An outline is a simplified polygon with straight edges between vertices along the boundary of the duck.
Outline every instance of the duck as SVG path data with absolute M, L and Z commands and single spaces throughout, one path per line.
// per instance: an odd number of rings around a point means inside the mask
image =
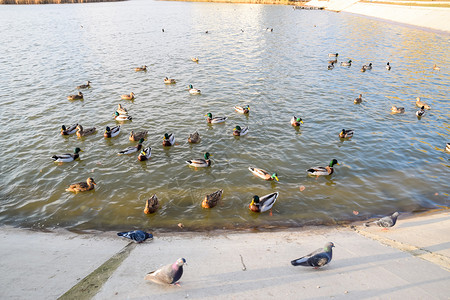
M 341 66 L 345 66 L 350 67 L 352 62 L 352 60 L 347 61 L 349 62 L 341 62 Z
M 420 117 L 424 116 L 425 112 L 424 106 L 422 106 L 420 110 L 416 111 L 416 116 L 420 118 Z
M 194 95 L 195 94 L 199 94 L 202 92 L 198 89 L 193 88 L 193 85 L 189 85 L 188 87 L 189 89 L 189 93 Z
M 150 197 L 150 198 L 146 200 L 144 211 L 145 214 L 151 214 L 156 212 L 159 207 L 159 202 L 157 197 L 156 194 L 155 194 Z
M 119 102 L 118 107 L 116 111 L 121 115 L 128 115 L 128 112 L 126 108 L 124 107 L 123 107 Z
M 448 152 L 450 152 L 450 143 L 446 143 L 446 148 L 444 149 Z
M 69 100 L 83 100 L 84 98 L 82 92 L 78 92 L 78 94 L 74 95 L 70 95 L 66 98 Z
M 209 167 L 211 164 L 211 160 L 208 158 L 211 156 L 209 152 L 205 152 L 204 155 L 204 159 L 195 159 L 187 161 L 186 162 L 189 166 L 198 167 Z
M 391 108 L 391 112 L 394 114 L 401 114 L 405 112 L 405 108 L 404 107 L 400 107 L 392 106 Z
M 334 171 L 333 166 L 335 165 L 339 165 L 338 161 L 336 159 L 332 159 L 329 165 L 330 166 L 322 167 L 314 167 L 307 170 L 308 175 L 317 176 L 324 175 L 326 175 L 324 176 L 333 174 Z
M 291 125 L 295 127 L 301 126 L 299 125 L 304 123 L 303 122 L 302 118 L 294 116 L 293 116 L 290 121 Z
M 369 65 L 363 65 L 363 68 L 366 70 L 371 70 L 372 68 L 372 63 L 367 64 Z
M 144 66 L 134 68 L 134 69 L 136 72 L 141 71 L 147 71 L 147 66 L 146 65 L 142 65 Z
M 119 114 L 119 113 L 117 110 L 114 115 L 114 119 L 117 121 L 131 121 L 132 119 L 132 117 L 128 115 Z
M 337 58 L 333 60 L 329 60 L 328 62 L 329 64 L 333 64 L 333 68 L 335 63 L 336 65 L 337 61 Z
M 233 130 L 233 135 L 236 136 L 243 136 L 247 134 L 248 132 L 248 127 L 241 128 L 240 126 L 236 126 Z
M 174 145 L 175 141 L 175 138 L 173 133 L 170 134 L 166 133 L 164 134 L 163 143 L 162 141 L 163 146 L 170 146 Z
M 330 70 L 334 69 L 334 62 L 331 62 L 327 67 L 328 70 Z
M 349 138 L 353 137 L 354 132 L 353 130 L 349 130 L 341 129 L 343 130 L 339 133 L 339 137 L 342 138 Z
M 192 57 L 191 60 L 194 62 L 198 63 L 199 61 L 200 60 L 196 57 Z
M 242 114 L 248 114 L 250 109 L 249 105 L 243 106 L 235 105 L 237 106 L 234 106 L 235 111 Z
M 392 69 L 391 68 L 389 61 L 388 63 L 387 61 L 386 68 L 388 71 Z
M 164 83 L 167 84 L 174 84 L 176 83 L 175 79 L 170 79 L 167 77 L 164 78 Z
M 435 63 L 432 69 L 438 71 L 440 70 L 440 66 L 439 68 Z
M 224 190 L 220 189 L 208 195 L 205 195 L 205 197 L 203 201 L 202 202 L 202 207 L 205 208 L 212 208 L 216 206 L 222 197 L 223 191 Z
M 211 113 L 208 113 L 204 116 L 207 116 L 207 123 L 215 124 L 218 123 L 222 123 L 226 121 L 227 119 L 227 117 L 215 117 L 213 118 Z
M 421 98 L 419 97 L 417 97 L 416 100 L 416 106 L 418 107 L 422 107 L 423 105 L 424 109 L 430 110 L 432 108 L 429 105 L 422 101 L 421 102 Z
M 272 181 L 274 180 L 279 181 L 278 176 L 277 178 L 277 173 L 270 174 L 270 173 L 262 169 L 253 167 L 248 167 L 248 168 L 252 174 L 258 177 L 267 181 Z
M 132 146 L 128 147 L 125 149 L 119 152 L 118 151 L 118 155 L 127 155 L 140 151 L 142 148 L 142 144 L 144 141 L 143 137 L 142 139 L 139 140 L 137 145 L 136 146 Z
M 366 70 L 365 66 L 366 67 L 367 66 L 363 65 L 360 71 L 363 72 L 367 71 Z
M 63 125 L 61 127 L 61 135 L 71 135 L 75 133 L 76 133 L 78 124 L 74 124 L 66 127 L 67 126 Z
M 338 53 L 329 53 L 328 56 L 331 57 L 338 57 Z
M 76 133 L 78 137 L 82 137 L 93 134 L 96 132 L 96 128 L 95 127 L 86 129 L 83 128 L 82 125 L 79 124 L 77 127 L 77 131 Z
M 148 131 L 142 131 L 134 133 L 134 131 L 131 131 L 130 133 L 129 140 L 132 141 L 138 141 L 142 139 L 145 139 L 147 136 Z
M 115 137 L 120 133 L 120 124 L 119 126 L 115 126 L 111 128 L 108 126 L 107 125 L 104 133 L 104 137 L 106 138 L 110 138 Z
M 354 100 L 354 104 L 360 104 L 362 101 L 362 94 L 360 94 L 359 97 L 358 97 Z
M 93 178 L 89 177 L 90 178 L 87 178 L 86 182 L 81 182 L 69 185 L 71 186 L 65 190 L 67 191 L 76 193 L 80 192 L 89 191 L 93 189 L 94 189 L 96 184 Z
M 55 162 L 71 162 L 79 158 L 79 152 L 83 152 L 82 151 L 80 148 L 76 147 L 73 154 L 68 153 L 59 155 L 53 155 L 52 158 L 54 161 Z
M 197 131 L 195 132 L 189 136 L 188 141 L 190 143 L 199 143 L 201 140 L 199 133 Z
M 254 212 L 258 212 L 258 213 L 267 211 L 271 209 L 275 203 L 279 194 L 280 193 L 276 192 L 261 197 L 254 195 L 252 200 L 249 206 L 249 209 Z
M 132 91 L 129 95 L 127 94 L 121 95 L 121 99 L 124 100 L 133 100 L 136 98 L 134 97 L 135 95 Z
M 84 89 L 92 87 L 90 85 L 91 82 L 89 81 L 87 81 L 87 84 L 80 85 L 75 88 L 80 89 Z
M 148 148 L 143 149 L 140 153 L 138 157 L 138 160 L 141 161 L 147 161 L 151 156 L 151 152 L 152 148 L 150 147 L 146 147 Z

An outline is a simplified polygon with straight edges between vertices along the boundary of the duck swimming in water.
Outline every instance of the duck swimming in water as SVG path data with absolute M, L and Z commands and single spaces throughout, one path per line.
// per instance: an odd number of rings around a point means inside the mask
M 392 106 L 391 109 L 392 114 L 401 114 L 405 112 L 405 108 L 404 107 L 400 107 Z
M 163 143 L 162 141 L 163 146 L 170 146 L 174 145 L 175 141 L 175 138 L 173 133 L 170 134 L 166 133 L 164 134 Z
M 145 214 L 151 214 L 156 212 L 159 207 L 159 202 L 157 196 L 156 198 L 156 194 L 152 195 L 149 199 L 146 200 L 144 211 Z
M 227 117 L 215 117 L 213 118 L 211 113 L 208 113 L 204 116 L 207 116 L 207 122 L 212 124 L 221 123 L 225 122 L 227 119 Z
M 89 81 L 87 81 L 87 84 L 80 85 L 75 88 L 80 89 L 84 89 L 92 87 L 90 85 L 91 82 Z
M 104 133 L 104 137 L 107 138 L 112 138 L 117 136 L 120 132 L 120 124 L 119 126 L 115 126 L 111 128 L 108 126 L 107 125 Z
M 249 206 L 249 209 L 254 212 L 258 212 L 258 213 L 267 211 L 271 209 L 275 203 L 279 194 L 280 193 L 276 192 L 260 197 L 256 195 L 253 198 Z
M 323 167 L 314 167 L 307 170 L 308 175 L 317 176 L 324 176 L 333 174 L 334 171 L 333 166 L 335 165 L 339 165 L 337 160 L 335 159 L 334 159 L 330 162 L 329 166 Z
M 210 156 L 212 156 L 209 152 L 205 152 L 207 153 L 204 153 L 204 159 L 195 159 L 187 161 L 186 162 L 189 166 L 196 167 L 209 167 L 211 164 Z
M 212 208 L 216 206 L 222 197 L 223 191 L 224 190 L 220 189 L 210 194 L 205 196 L 204 200 L 202 202 L 202 207 L 205 208 Z
M 339 137 L 342 138 L 349 138 L 353 137 L 354 132 L 353 130 L 349 130 L 341 129 L 343 130 L 339 133 Z
M 84 129 L 82 125 L 79 124 L 77 127 L 77 131 L 76 133 L 78 137 L 82 137 L 93 134 L 96 132 L 96 128 L 95 127 L 86 129 Z
M 66 98 L 69 100 L 83 100 L 84 98 L 82 92 L 78 92 L 78 94 L 74 95 L 70 95 Z
M 67 126 L 63 125 L 61 127 L 61 135 L 71 135 L 76 133 L 77 132 L 77 128 L 78 124 L 74 124 L 66 127 Z
M 89 177 L 86 182 L 83 182 L 72 184 L 65 190 L 67 191 L 76 193 L 81 192 L 88 191 L 94 189 L 96 184 L 93 178 Z
M 248 127 L 241 128 L 240 126 L 236 126 L 233 130 L 233 135 L 236 136 L 243 136 L 247 134 L 248 132 Z
M 121 99 L 124 100 L 133 100 L 136 98 L 134 97 L 135 95 L 132 91 L 129 95 L 127 94 L 121 95 Z
M 59 155 L 53 155 L 52 158 L 54 161 L 55 162 L 71 162 L 79 158 L 79 152 L 82 152 L 82 150 L 78 147 L 74 149 L 74 153 L 72 154 L 68 153 Z
M 272 181 L 274 180 L 279 181 L 278 176 L 277 178 L 277 173 L 270 174 L 270 173 L 262 169 L 253 167 L 249 167 L 250 172 L 252 172 L 252 174 L 258 177 L 267 181 Z

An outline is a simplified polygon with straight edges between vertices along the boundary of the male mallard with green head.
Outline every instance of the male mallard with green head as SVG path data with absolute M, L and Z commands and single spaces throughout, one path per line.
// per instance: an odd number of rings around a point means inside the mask
M 249 209 L 254 212 L 263 212 L 267 211 L 271 209 L 275 203 L 279 194 L 280 193 L 276 192 L 261 197 L 254 195 L 252 200 L 249 206 Z
M 104 137 L 107 138 L 112 138 L 117 136 L 120 132 L 120 125 L 109 128 L 111 127 L 107 126 L 106 127 L 104 134 Z
M 210 156 L 212 156 L 209 152 L 205 152 L 207 153 L 204 153 L 204 159 L 195 159 L 187 161 L 186 162 L 189 166 L 198 167 L 209 167 L 211 164 Z
M 77 128 L 78 124 L 74 124 L 66 127 L 67 126 L 63 125 L 61 127 L 61 135 L 71 135 L 76 133 L 78 129 Z
M 274 180 L 279 181 L 276 173 L 271 174 L 265 170 L 258 168 L 252 167 L 247 168 L 252 172 L 252 174 L 260 178 L 265 180 L 270 181 Z
M 55 162 L 71 162 L 79 158 L 79 152 L 83 152 L 82 151 L 80 148 L 76 147 L 73 154 L 68 153 L 59 155 L 53 155 L 52 158 L 54 161 Z
M 333 166 L 335 165 L 339 165 L 338 161 L 335 159 L 334 159 L 330 162 L 329 166 L 323 167 L 314 167 L 307 170 L 308 175 L 317 176 L 326 175 L 324 176 L 333 174 L 334 171 Z
M 166 133 L 164 134 L 163 143 L 162 141 L 163 146 L 170 146 L 174 145 L 175 141 L 175 138 L 173 133 L 170 134 Z

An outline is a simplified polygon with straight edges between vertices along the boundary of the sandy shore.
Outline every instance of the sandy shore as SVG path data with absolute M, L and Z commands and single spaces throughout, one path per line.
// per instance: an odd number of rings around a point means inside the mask
M 386 232 L 377 227 L 365 227 L 359 224 L 346 227 L 315 227 L 272 232 L 259 232 L 231 233 L 227 232 L 156 234 L 154 240 L 141 244 L 135 244 L 116 236 L 115 232 L 79 234 L 63 231 L 47 233 L 4 227 L 0 231 L 0 249 L 1 261 L 0 298 L 7 299 L 117 299 L 133 298 L 172 299 L 190 298 L 195 299 L 320 299 L 325 297 L 359 299 L 448 299 L 450 292 L 450 217 L 448 209 L 434 214 L 423 214 L 407 219 L 400 217 L 397 225 Z M 144 280 L 145 274 L 163 265 L 174 262 L 178 257 L 184 257 L 188 262 L 180 286 L 161 286 Z M 321 269 L 290 266 L 290 261 L 323 246 L 328 240 L 335 243 L 332 263 Z

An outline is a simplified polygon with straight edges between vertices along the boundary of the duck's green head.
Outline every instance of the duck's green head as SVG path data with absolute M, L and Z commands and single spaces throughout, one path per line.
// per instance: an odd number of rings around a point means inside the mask
M 259 205 L 260 201 L 259 196 L 255 195 L 254 195 L 252 199 L 251 205 Z
M 116 118 L 118 115 L 119 117 L 119 112 L 117 110 L 115 113 Z
M 271 177 L 271 178 L 277 180 L 275 181 L 279 181 L 278 176 L 277 178 L 277 173 L 273 173 Z
M 241 127 L 240 126 L 236 126 L 233 130 L 241 131 Z
M 206 152 L 204 153 L 204 157 L 207 161 L 208 160 L 210 156 L 213 156 L 209 154 L 211 153 L 207 152 Z
M 205 116 L 209 117 L 207 118 L 212 118 L 212 114 L 211 113 L 207 113 Z
M 74 152 L 75 154 L 83 151 L 78 147 L 77 146 L 74 150 Z
M 164 135 L 164 139 L 169 139 L 169 137 L 168 133 L 165 133 Z
M 248 105 L 247 105 L 243 108 L 249 110 L 250 110 L 250 106 Z
M 339 165 L 338 161 L 335 159 L 334 159 L 330 162 L 329 166 L 332 167 L 335 165 Z
M 111 131 L 110 127 L 108 125 L 105 130 L 105 132 L 107 132 Z
M 351 63 L 352 61 L 353 60 L 349 60 L 348 63 Z
M 142 144 L 144 141 L 144 139 L 142 138 L 137 142 L 140 144 Z
M 296 122 L 299 122 L 303 124 L 302 118 L 296 118 Z
M 188 87 L 189 89 L 193 89 L 193 85 L 189 85 Z

